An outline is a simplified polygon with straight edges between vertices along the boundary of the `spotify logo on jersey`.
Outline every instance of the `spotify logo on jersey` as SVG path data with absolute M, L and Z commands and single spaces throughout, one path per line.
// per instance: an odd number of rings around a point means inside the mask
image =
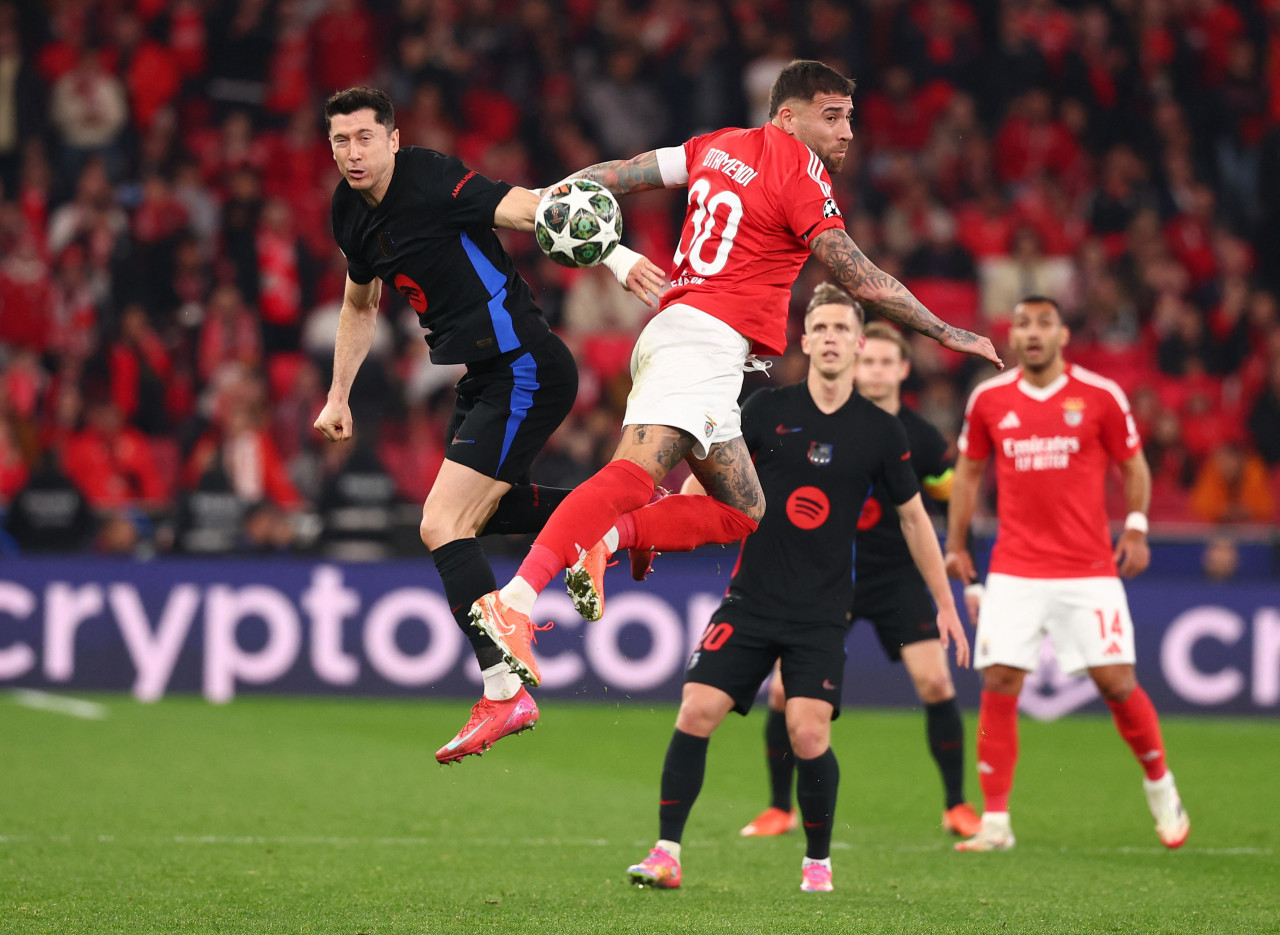
M 803 486 L 795 490 L 788 498 L 786 505 L 786 514 L 793 524 L 799 528 L 807 530 L 815 529 L 823 524 L 829 516 L 830 506 L 827 495 L 819 488 L 812 486 Z

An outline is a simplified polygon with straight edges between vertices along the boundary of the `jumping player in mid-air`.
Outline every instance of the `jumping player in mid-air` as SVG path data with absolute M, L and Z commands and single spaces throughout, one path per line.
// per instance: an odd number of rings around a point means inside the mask
M 603 573 L 609 557 L 619 548 L 684 551 L 705 543 L 731 543 L 754 531 L 765 512 L 764 498 L 741 434 L 740 394 L 744 368 L 757 366 L 754 355 L 783 352 L 791 285 L 810 254 L 817 256 L 846 290 L 870 310 L 933 337 L 944 346 L 1000 362 L 989 340 L 940 321 L 897 281 L 870 262 L 847 235 L 827 174 L 841 168 L 850 142 L 853 82 L 818 61 L 795 61 L 783 69 L 771 91 L 770 122 L 755 129 L 725 129 L 694 138 L 684 144 L 594 166 L 579 172 L 619 195 L 665 187 L 688 187 L 688 210 L 674 264 L 673 287 L 664 295 L 659 312 L 642 331 L 632 355 L 633 388 L 628 400 L 622 439 L 612 461 L 563 500 L 510 583 L 473 604 L 472 616 L 528 685 L 541 679 L 531 648 L 533 628 L 529 618 L 537 595 L 563 569 L 575 605 L 587 620 L 598 619 L 603 609 Z M 649 505 L 657 485 L 679 461 L 686 460 L 709 497 L 666 496 Z
M 335 93 L 325 104 L 325 117 L 333 155 L 342 176 L 332 198 L 332 223 L 335 239 L 347 258 L 348 270 L 336 338 L 332 386 L 314 427 L 333 443 L 351 439 L 354 425 L 348 399 L 356 374 L 372 344 L 383 281 L 401 293 L 419 315 L 434 364 L 466 364 L 446 438 L 446 457 L 424 503 L 420 537 L 429 549 L 457 621 L 470 638 L 483 676 L 484 694 L 461 731 L 435 754 L 441 764 L 484 752 L 498 739 L 533 726 L 539 717 L 536 704 L 507 666 L 492 641 L 468 625 L 470 603 L 496 585 L 476 535 L 481 532 L 536 532 L 568 491 L 532 486 L 528 474 L 531 461 L 570 410 L 577 392 L 577 367 L 568 349 L 552 332 L 492 228 L 531 231 L 538 197 L 534 192 L 480 176 L 455 157 L 424 148 L 400 146 L 391 99 L 382 90 L 359 87 Z M 610 267 L 619 281 L 648 303 L 666 282 L 663 272 L 643 257 L 624 250 L 627 265 Z

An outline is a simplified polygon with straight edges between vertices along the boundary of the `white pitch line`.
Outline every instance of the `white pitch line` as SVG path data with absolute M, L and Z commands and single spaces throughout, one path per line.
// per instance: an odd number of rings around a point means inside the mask
M 13 696 L 16 703 L 25 707 L 90 720 L 101 720 L 107 718 L 107 710 L 105 706 L 98 703 L 31 689 L 18 688 L 13 690 Z
M 340 847 L 363 846 L 410 848 L 436 846 L 441 842 L 437 837 L 270 836 L 248 835 L 181 835 L 140 837 L 98 834 L 84 836 L 84 841 L 101 844 L 150 842 L 188 845 L 275 846 L 327 846 Z M 482 846 L 514 846 L 528 848 L 594 848 L 615 846 L 619 843 L 601 838 L 564 839 L 560 838 L 532 838 L 519 841 L 470 839 L 470 843 Z M 1092 856 L 1125 855 L 1161 855 L 1169 852 L 1164 847 L 1039 847 L 1031 845 L 1019 849 L 1041 853 L 1080 854 Z M 1267 847 L 1193 847 L 1179 848 L 1179 854 L 1216 857 L 1274 857 L 1278 851 Z M 865 853 L 879 852 L 904 853 L 937 852 L 940 856 L 951 851 L 946 842 L 936 846 L 910 845 L 892 847 L 868 845 L 860 847 L 845 841 L 832 842 L 832 849 Z M 0 834 L 0 845 L 37 842 L 82 843 L 79 836 L 64 835 L 48 836 L 23 834 L 13 835 Z M 695 849 L 715 849 L 732 846 L 733 842 L 705 839 L 688 842 Z M 648 846 L 649 841 L 632 841 L 631 846 L 637 848 Z

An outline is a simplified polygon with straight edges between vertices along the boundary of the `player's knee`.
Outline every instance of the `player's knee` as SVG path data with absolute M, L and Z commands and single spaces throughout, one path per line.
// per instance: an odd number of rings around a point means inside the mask
M 457 524 L 454 517 L 443 516 L 440 512 L 429 509 L 424 509 L 419 529 L 421 541 L 429 549 L 434 549 L 453 540 L 474 535 L 475 531 L 465 532 L 457 529 Z
M 830 732 L 828 726 L 819 724 L 800 724 L 791 729 L 790 736 L 792 747 L 796 756 L 801 759 L 812 759 L 825 753 L 830 744 Z
M 715 712 L 698 705 L 682 704 L 677 716 L 676 728 L 683 733 L 698 737 L 710 737 L 718 725 L 720 719 Z
M 925 704 L 934 704 L 950 700 L 955 694 L 954 686 L 948 673 L 943 671 L 936 673 L 931 673 L 916 680 L 916 686 L 921 702 Z
M 1101 695 L 1106 702 L 1121 703 L 1128 699 L 1137 686 L 1136 677 L 1132 670 L 1108 673 L 1106 677 L 1099 678 L 1095 676 L 1095 682 Z
M 983 690 L 999 694 L 1011 694 L 1016 696 L 1020 691 L 1024 674 L 1021 670 L 1011 669 L 1007 667 L 993 665 L 983 670 Z

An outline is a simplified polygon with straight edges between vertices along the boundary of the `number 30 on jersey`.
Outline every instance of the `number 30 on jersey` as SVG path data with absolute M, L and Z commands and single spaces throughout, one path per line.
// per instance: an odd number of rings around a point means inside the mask
M 690 241 L 687 247 L 683 238 L 674 258 L 677 270 L 687 257 L 690 268 L 700 276 L 712 276 L 723 270 L 728 260 L 743 213 L 742 201 L 732 190 L 723 190 L 712 196 L 710 182 L 704 178 L 694 182 L 688 189 L 689 202 L 697 208 L 685 230 L 686 235 L 692 232 Z

